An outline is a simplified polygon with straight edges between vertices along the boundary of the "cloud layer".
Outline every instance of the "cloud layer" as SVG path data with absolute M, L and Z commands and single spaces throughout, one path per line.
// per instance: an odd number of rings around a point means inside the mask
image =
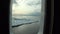
M 31 15 L 29 14 L 35 15 L 33 14 L 38 15 L 40 12 L 41 14 L 41 0 L 15 0 L 13 1 L 12 10 L 12 14 L 28 14 Z

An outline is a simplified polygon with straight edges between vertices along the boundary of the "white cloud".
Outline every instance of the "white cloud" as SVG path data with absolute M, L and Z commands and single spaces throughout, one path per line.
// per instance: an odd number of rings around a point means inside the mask
M 16 1 L 18 5 L 17 6 L 14 4 L 13 3 L 12 12 L 14 14 L 28 14 L 34 12 L 35 12 L 36 9 L 40 9 L 40 11 L 37 12 L 40 12 L 41 11 L 41 4 L 37 5 L 34 5 L 30 6 L 26 4 L 32 2 L 36 3 L 34 2 L 38 3 L 36 2 L 41 0 L 16 0 Z

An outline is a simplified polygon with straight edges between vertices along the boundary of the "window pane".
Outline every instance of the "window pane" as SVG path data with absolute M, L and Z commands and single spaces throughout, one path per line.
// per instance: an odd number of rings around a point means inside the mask
M 42 5 L 44 5 L 43 1 L 45 0 L 41 1 L 43 0 L 12 0 L 11 4 L 12 2 L 11 6 L 12 4 L 12 9 L 10 10 L 12 10 L 10 14 L 11 16 L 9 17 L 13 17 L 9 19 L 11 19 L 11 25 L 10 23 L 11 29 L 11 34 L 43 34 L 43 30 L 44 20 L 44 6 Z

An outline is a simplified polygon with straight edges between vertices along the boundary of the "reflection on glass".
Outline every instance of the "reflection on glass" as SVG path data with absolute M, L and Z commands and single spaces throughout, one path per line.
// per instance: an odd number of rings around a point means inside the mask
M 13 0 L 12 7 L 12 30 L 13 34 L 42 34 L 42 32 L 39 33 L 40 27 L 40 22 L 41 18 L 40 20 L 41 16 L 41 7 L 42 9 L 41 5 L 42 1 L 40 0 Z M 12 34 L 12 33 L 11 32 L 11 34 Z

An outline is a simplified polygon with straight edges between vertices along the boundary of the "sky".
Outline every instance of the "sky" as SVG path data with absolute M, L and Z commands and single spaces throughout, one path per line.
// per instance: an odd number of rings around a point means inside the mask
M 26 14 L 31 15 L 39 15 L 37 14 L 41 13 L 41 0 L 13 0 L 12 9 L 12 14 L 21 14 L 28 15 Z

